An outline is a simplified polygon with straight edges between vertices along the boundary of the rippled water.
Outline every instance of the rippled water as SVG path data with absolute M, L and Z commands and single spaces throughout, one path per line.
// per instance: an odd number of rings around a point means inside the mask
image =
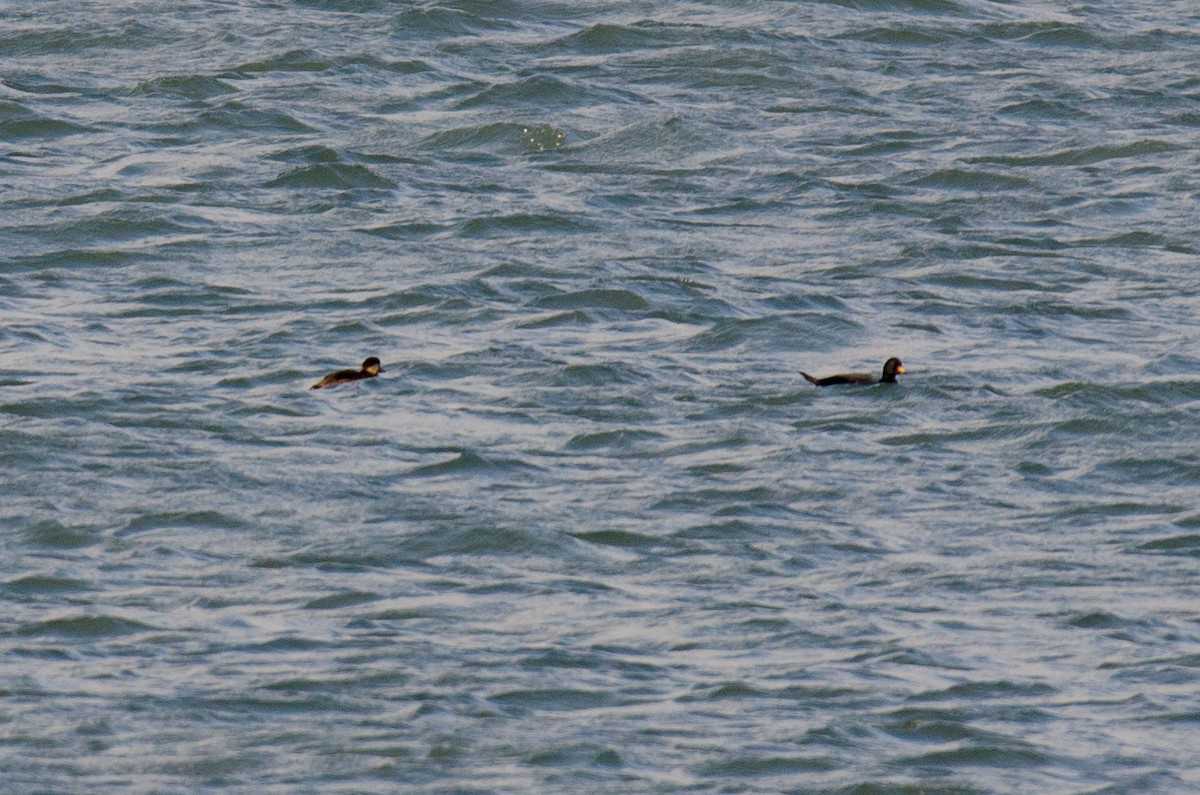
M 810 793 L 1200 793 L 1195 747 L 1200 714 L 1200 455 L 1196 445 L 1200 392 L 1200 13 L 1194 4 L 861 0 L 830 2 L 146 2 L 0 3 L 0 775 L 5 793 L 781 792 Z M 893 354 L 908 368 L 898 385 L 816 390 L 798 372 L 876 371 Z M 314 393 L 310 383 L 373 354 L 385 361 L 380 378 Z

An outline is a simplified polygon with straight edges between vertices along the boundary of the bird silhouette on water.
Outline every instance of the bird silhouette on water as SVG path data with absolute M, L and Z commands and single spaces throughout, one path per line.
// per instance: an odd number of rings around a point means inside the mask
M 316 389 L 339 385 L 376 376 L 383 371 L 380 360 L 372 355 L 364 361 L 360 370 L 347 369 L 328 374 L 310 388 Z
M 800 374 L 811 383 L 818 386 L 824 386 L 844 384 L 864 385 L 882 383 L 895 383 L 897 375 L 906 372 L 899 358 L 891 357 L 884 364 L 881 377 L 876 377 L 868 373 L 844 373 L 818 378 L 802 371 Z

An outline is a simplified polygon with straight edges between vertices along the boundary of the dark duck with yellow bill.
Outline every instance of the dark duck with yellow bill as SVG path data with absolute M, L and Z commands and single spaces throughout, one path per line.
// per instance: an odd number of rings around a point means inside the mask
M 885 362 L 881 377 L 876 377 L 867 373 L 843 373 L 821 378 L 817 378 L 801 371 L 802 376 L 814 385 L 821 386 L 844 384 L 852 384 L 863 385 L 881 383 L 895 383 L 897 375 L 906 372 L 899 358 L 892 357 Z
M 315 389 L 339 385 L 376 376 L 383 371 L 380 360 L 376 357 L 369 357 L 364 361 L 360 370 L 346 369 L 329 374 L 310 388 Z

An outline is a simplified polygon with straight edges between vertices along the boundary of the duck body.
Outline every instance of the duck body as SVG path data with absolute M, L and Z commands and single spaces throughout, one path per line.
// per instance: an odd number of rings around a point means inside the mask
M 316 389 L 339 385 L 377 376 L 382 370 L 380 360 L 376 357 L 369 357 L 364 361 L 360 370 L 347 369 L 328 374 L 310 388 Z
M 824 386 L 844 384 L 866 385 L 881 383 L 895 383 L 897 374 L 903 373 L 904 369 L 900 359 L 893 356 L 885 362 L 881 377 L 876 377 L 867 373 L 843 373 L 821 378 L 817 378 L 801 371 L 802 376 L 811 383 L 818 386 Z

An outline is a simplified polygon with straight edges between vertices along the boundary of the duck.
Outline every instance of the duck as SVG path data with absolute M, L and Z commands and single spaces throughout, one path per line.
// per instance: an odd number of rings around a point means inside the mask
M 817 386 L 824 386 L 842 384 L 849 384 L 864 385 L 882 383 L 895 383 L 897 375 L 905 372 L 904 368 L 900 359 L 896 357 L 891 357 L 884 364 L 881 377 L 876 377 L 867 373 L 843 373 L 821 378 L 817 378 L 802 371 L 800 374 L 811 383 Z
M 382 372 L 381 363 L 379 358 L 373 356 L 366 359 L 362 364 L 361 370 L 346 369 L 337 371 L 326 376 L 312 386 L 311 389 L 316 389 L 339 385 L 376 376 Z

